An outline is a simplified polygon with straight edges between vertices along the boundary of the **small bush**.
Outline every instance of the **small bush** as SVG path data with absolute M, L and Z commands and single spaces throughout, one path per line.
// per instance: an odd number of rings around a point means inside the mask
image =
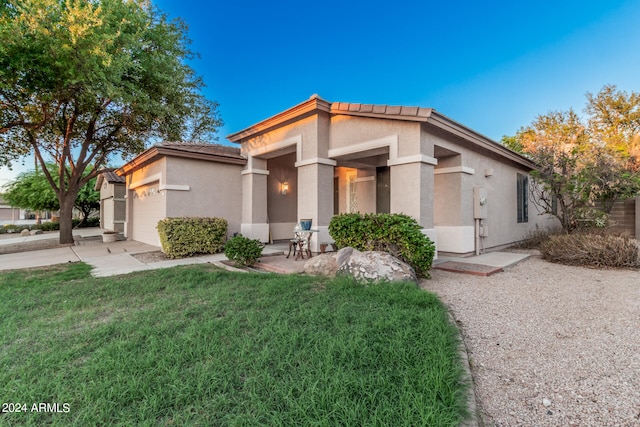
M 59 230 L 59 223 L 57 222 L 44 222 L 40 224 L 33 225 L 29 228 L 32 230 L 35 229 L 39 229 L 43 231 L 52 231 Z
M 552 236 L 539 247 L 544 259 L 561 264 L 599 268 L 607 267 L 620 268 L 640 268 L 639 250 L 635 241 L 627 237 L 598 233 L 574 233 L 570 234 Z
M 262 256 L 263 244 L 258 240 L 253 240 L 240 235 L 236 235 L 225 244 L 225 254 L 229 260 L 233 261 L 240 266 L 252 266 Z
M 180 218 L 169 218 L 159 221 L 157 226 L 163 251 L 168 258 L 176 258 L 190 256 L 196 254 L 209 254 L 222 252 L 227 232 L 227 221 L 222 218 L 193 218 L 184 217 Z
M 329 226 L 329 232 L 338 247 L 343 248 L 349 246 L 362 251 L 374 250 L 387 252 L 412 266 L 418 276 L 430 278 L 429 273 L 435 252 L 435 245 L 422 233 L 422 229 L 415 219 L 403 214 L 363 214 L 342 214 L 332 217 Z

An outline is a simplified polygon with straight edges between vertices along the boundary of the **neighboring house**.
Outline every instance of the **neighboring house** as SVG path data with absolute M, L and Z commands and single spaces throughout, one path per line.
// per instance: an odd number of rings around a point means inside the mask
M 0 224 L 10 224 L 19 219 L 24 219 L 24 212 L 21 217 L 21 210 L 18 208 L 10 206 L 0 195 Z
M 95 190 L 100 192 L 100 228 L 112 231 L 123 232 L 126 218 L 126 203 L 125 196 L 126 192 L 125 185 L 125 178 L 118 175 L 114 172 L 106 172 L 99 175 L 96 179 Z
M 440 251 L 462 254 L 509 244 L 525 238 L 530 230 L 558 226 L 556 218 L 538 214 L 529 197 L 529 173 L 535 165 L 518 154 L 429 108 L 341 103 L 330 103 L 315 95 L 306 101 L 228 137 L 230 141 L 239 144 L 247 162 L 242 174 L 241 230 L 244 235 L 262 240 L 290 238 L 296 222 L 303 218 L 310 218 L 318 232 L 314 234 L 311 249 L 318 252 L 320 242 L 331 240 L 327 227 L 333 215 L 346 212 L 386 212 L 407 214 L 415 218 Z
M 242 202 L 242 185 L 240 180 L 241 172 L 246 162 L 238 148 L 211 144 L 170 143 L 166 142 L 151 147 L 120 168 L 115 172 L 126 179 L 126 213 L 125 234 L 128 238 L 160 247 L 160 242 L 156 226 L 159 220 L 170 217 L 222 217 L 228 221 L 228 231 L 230 235 L 240 231 L 240 221 Z

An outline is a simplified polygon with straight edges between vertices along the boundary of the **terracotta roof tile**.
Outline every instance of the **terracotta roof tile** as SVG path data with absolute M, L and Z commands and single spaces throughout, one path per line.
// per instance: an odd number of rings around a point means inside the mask
M 400 106 L 387 106 L 386 110 L 386 114 L 391 115 L 400 115 L 402 107 Z
M 416 116 L 418 111 L 418 107 L 414 107 L 402 106 L 401 109 L 401 115 L 405 115 Z

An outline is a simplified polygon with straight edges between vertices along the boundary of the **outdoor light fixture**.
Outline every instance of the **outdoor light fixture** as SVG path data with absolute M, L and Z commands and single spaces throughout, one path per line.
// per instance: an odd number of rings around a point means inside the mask
M 289 185 L 287 181 L 285 181 L 281 183 L 280 194 L 284 196 L 286 196 L 287 193 L 289 189 Z

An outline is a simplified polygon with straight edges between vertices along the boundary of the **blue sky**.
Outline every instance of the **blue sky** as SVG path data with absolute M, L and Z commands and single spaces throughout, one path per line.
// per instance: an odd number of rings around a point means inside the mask
M 227 142 L 224 137 L 305 100 L 316 93 L 328 101 L 333 101 L 430 107 L 496 141 L 528 124 L 539 114 L 571 108 L 582 114 L 586 92 L 596 93 L 606 84 L 614 84 L 626 91 L 640 92 L 640 2 L 636 0 L 580 1 L 434 1 L 343 1 L 328 0 L 320 2 L 231 0 L 198 1 L 153 0 L 155 4 L 171 17 L 180 17 L 188 24 L 192 47 L 201 56 L 190 63 L 206 82 L 205 95 L 219 102 L 225 125 L 220 132 L 220 142 Z M 8 175 L 4 169 L 0 171 L 0 186 Z
M 179 16 L 189 24 L 194 50 L 201 53 L 201 58 L 191 63 L 207 83 L 206 95 L 219 102 L 225 125 L 222 136 L 238 131 L 300 102 L 315 93 L 330 101 L 336 101 L 432 107 L 453 119 L 495 140 L 528 124 L 539 114 L 572 107 L 579 112 L 583 110 L 586 92 L 596 93 L 607 83 L 628 91 L 640 91 L 640 2 L 636 1 L 448 1 L 329 1 L 317 2 L 285 1 L 191 1 L 155 0 L 158 6 L 174 18 Z

